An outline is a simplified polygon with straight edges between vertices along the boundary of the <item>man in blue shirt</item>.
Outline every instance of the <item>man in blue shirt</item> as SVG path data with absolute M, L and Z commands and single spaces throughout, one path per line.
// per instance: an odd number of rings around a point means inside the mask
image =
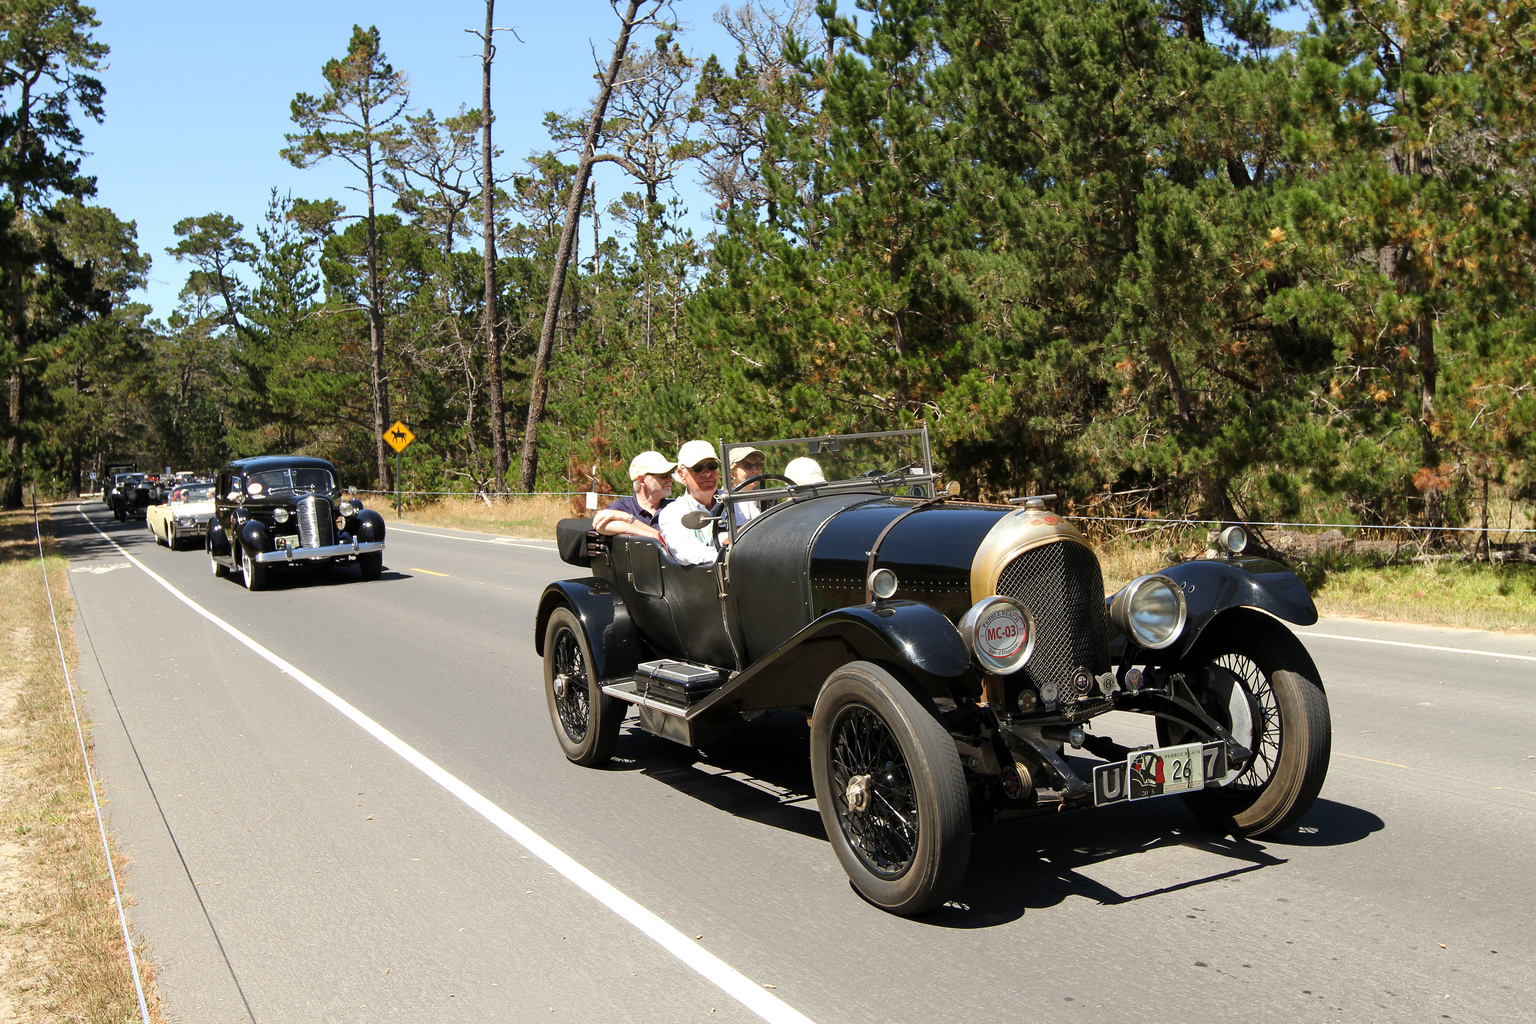
M 616 500 L 593 516 L 593 527 L 598 533 L 610 536 L 626 535 L 646 538 L 665 545 L 658 527 L 660 511 L 671 502 L 670 494 L 676 464 L 667 460 L 659 452 L 647 450 L 633 458 L 628 468 L 634 494 Z

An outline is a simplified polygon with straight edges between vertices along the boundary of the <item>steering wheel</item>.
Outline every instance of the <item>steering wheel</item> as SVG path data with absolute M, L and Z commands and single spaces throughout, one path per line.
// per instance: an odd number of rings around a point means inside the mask
M 792 487 L 798 486 L 795 481 L 785 475 L 774 473 L 761 473 L 747 477 L 738 484 L 732 486 L 731 493 L 735 494 L 751 484 L 768 480 L 780 481 Z

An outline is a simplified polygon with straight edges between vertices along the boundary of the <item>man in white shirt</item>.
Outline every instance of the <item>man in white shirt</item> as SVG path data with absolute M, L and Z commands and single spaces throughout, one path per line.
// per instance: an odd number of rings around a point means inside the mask
M 713 447 L 704 440 L 689 440 L 678 452 L 676 477 L 687 489 L 685 494 L 674 500 L 661 511 L 659 526 L 662 539 L 677 561 L 690 565 L 707 565 L 717 561 L 721 548 L 715 522 L 710 522 L 697 529 L 684 528 L 681 521 L 685 513 L 697 511 L 716 516 L 715 497 L 719 483 L 720 461 Z

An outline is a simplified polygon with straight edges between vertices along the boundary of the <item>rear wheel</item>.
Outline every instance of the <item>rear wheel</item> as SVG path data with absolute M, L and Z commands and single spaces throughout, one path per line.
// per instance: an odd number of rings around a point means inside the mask
M 1221 785 L 1186 794 L 1183 799 L 1199 818 L 1233 835 L 1259 836 L 1279 831 L 1300 819 L 1312 807 L 1326 776 L 1331 748 L 1331 723 L 1327 700 L 1316 668 L 1302 644 L 1283 625 L 1260 613 L 1241 610 L 1214 622 L 1179 667 L 1201 707 L 1231 732 L 1234 739 L 1253 751 L 1247 763 L 1233 765 Z M 1187 742 L 1197 738 L 1182 726 L 1159 719 L 1157 729 L 1160 744 Z
M 815 705 L 811 729 L 812 774 L 819 807 L 831 844 L 853 885 L 872 903 L 893 913 L 912 916 L 944 904 L 961 882 L 969 863 L 970 811 L 962 768 L 953 740 L 927 707 L 886 670 L 867 662 L 851 662 L 828 678 Z
M 551 615 L 545 631 L 544 654 L 545 689 L 552 723 L 565 756 L 574 763 L 585 766 L 604 764 L 612 755 L 625 709 L 623 702 L 603 694 L 593 669 L 589 647 L 579 621 L 570 608 L 558 608 Z

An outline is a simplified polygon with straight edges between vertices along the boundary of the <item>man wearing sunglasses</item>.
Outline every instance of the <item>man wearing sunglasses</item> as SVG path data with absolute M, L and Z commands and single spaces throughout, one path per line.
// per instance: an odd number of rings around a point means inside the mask
M 686 486 L 686 493 L 670 503 L 660 512 L 659 527 L 663 542 L 679 562 L 690 565 L 707 565 L 717 561 L 721 548 L 716 524 L 711 522 L 697 529 L 690 529 L 682 525 L 681 519 L 687 512 L 698 511 L 714 516 L 720 513 L 715 507 L 715 498 L 719 485 L 720 461 L 713 447 L 704 440 L 690 440 L 680 447 L 677 459 L 676 478 Z

